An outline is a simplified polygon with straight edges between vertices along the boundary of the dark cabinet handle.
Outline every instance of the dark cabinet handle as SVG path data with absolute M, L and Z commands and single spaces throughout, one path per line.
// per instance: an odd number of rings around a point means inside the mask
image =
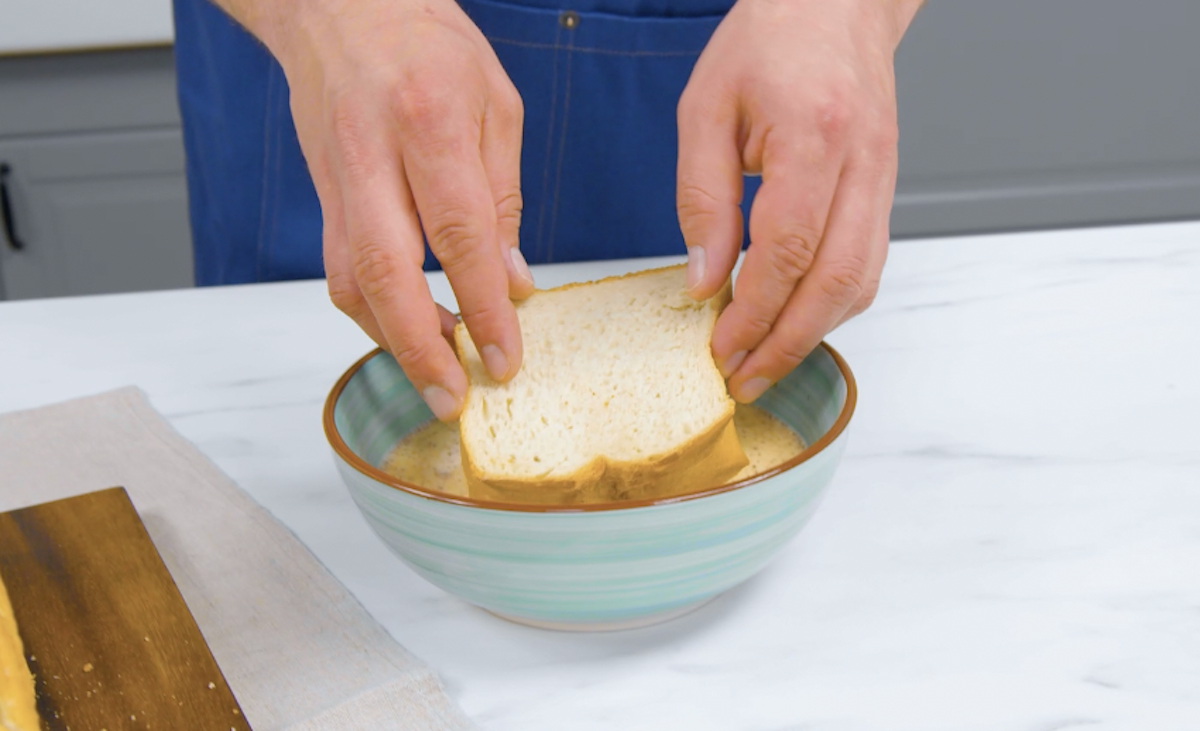
M 11 169 L 7 163 L 0 163 L 0 216 L 3 220 L 3 228 L 9 248 L 15 251 L 22 251 L 26 247 L 16 234 L 14 218 L 10 199 L 8 181 Z

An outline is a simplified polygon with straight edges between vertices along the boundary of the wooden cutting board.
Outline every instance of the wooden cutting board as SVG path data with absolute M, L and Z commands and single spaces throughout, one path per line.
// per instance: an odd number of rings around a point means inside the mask
M 0 514 L 0 574 L 8 590 L 29 665 L 34 675 L 43 730 L 49 731 L 122 731 L 127 729 L 245 731 L 250 728 L 195 622 L 123 488 L 111 489 Z

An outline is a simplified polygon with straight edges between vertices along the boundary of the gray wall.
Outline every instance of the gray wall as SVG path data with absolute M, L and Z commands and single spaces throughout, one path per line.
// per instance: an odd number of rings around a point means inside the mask
M 911 28 L 896 57 L 900 125 L 900 171 L 892 231 L 897 237 L 1038 227 L 1200 217 L 1200 1 L 1191 0 L 930 0 Z

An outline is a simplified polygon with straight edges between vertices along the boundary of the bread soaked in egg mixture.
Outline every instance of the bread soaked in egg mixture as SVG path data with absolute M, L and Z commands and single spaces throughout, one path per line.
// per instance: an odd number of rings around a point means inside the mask
M 458 425 L 434 420 L 408 435 L 397 444 L 384 460 L 383 470 L 402 481 L 428 489 L 460 497 L 468 497 L 468 488 L 461 464 Z M 737 481 L 766 471 L 798 455 L 805 447 L 799 436 L 780 420 L 761 408 L 740 404 L 736 407 L 734 422 L 736 432 L 749 462 L 731 481 Z

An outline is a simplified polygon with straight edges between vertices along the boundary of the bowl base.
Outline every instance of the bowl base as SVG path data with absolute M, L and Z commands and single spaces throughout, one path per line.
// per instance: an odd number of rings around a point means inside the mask
M 718 594 L 693 603 L 662 612 L 623 620 L 603 622 L 570 622 L 543 620 L 517 616 L 491 610 L 485 610 L 495 616 L 511 622 L 536 628 L 570 632 L 605 632 L 637 629 L 670 621 L 695 611 L 717 598 Z

